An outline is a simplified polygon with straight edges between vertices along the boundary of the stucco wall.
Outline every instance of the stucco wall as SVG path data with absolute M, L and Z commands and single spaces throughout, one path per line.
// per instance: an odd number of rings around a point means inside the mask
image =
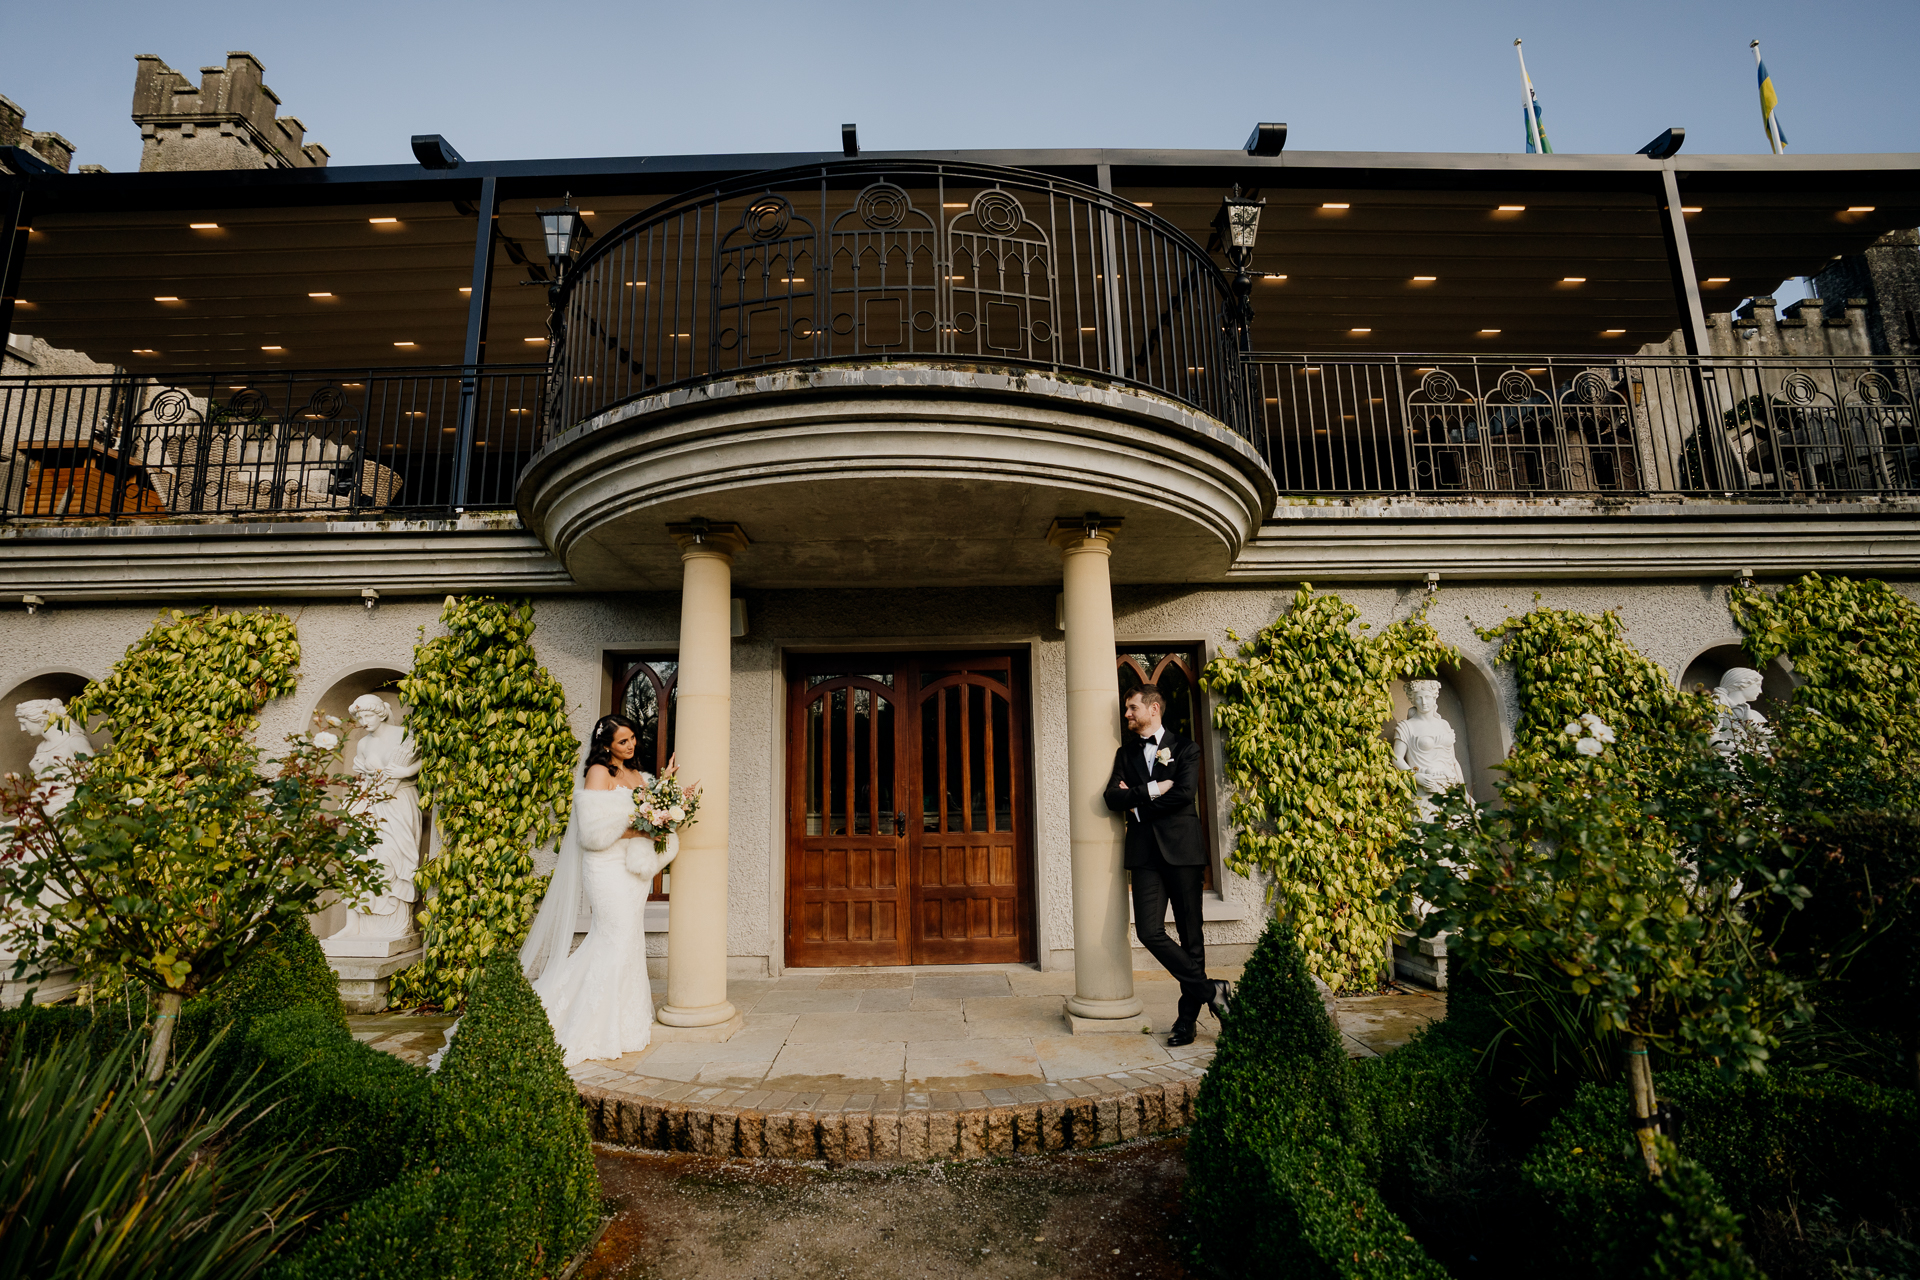
M 783 653 L 832 649 L 921 650 L 990 645 L 1023 648 L 1030 653 L 1039 952 L 1049 966 L 1067 963 L 1073 946 L 1068 870 L 1063 636 L 1055 628 L 1055 591 L 1043 587 L 965 590 L 745 591 L 750 633 L 734 646 L 729 952 L 743 968 L 779 967 L 781 958 L 784 833 L 778 823 L 785 781 Z M 1630 643 L 1678 677 L 1699 653 L 1739 639 L 1726 607 L 1725 583 L 1567 583 L 1448 587 L 1428 613 L 1434 626 L 1486 679 L 1506 724 L 1516 714 L 1511 677 L 1474 630 L 1541 605 L 1592 612 L 1618 610 Z M 262 740 L 270 743 L 302 727 L 328 692 L 380 668 L 406 671 L 421 630 L 437 635 L 440 598 L 384 598 L 372 612 L 357 604 L 282 605 L 297 618 L 303 653 L 298 689 L 262 713 Z M 574 731 L 584 738 L 605 697 L 604 656 L 608 650 L 674 648 L 678 625 L 678 596 L 664 593 L 541 598 L 534 641 L 540 660 L 564 685 Z M 16 691 L 56 671 L 99 678 L 155 618 L 150 607 L 55 607 L 31 616 L 16 607 L 0 613 L 0 692 L 10 708 Z M 1288 605 L 1291 586 L 1264 585 L 1214 588 L 1123 586 L 1115 589 L 1116 628 L 1121 642 L 1203 642 L 1209 658 L 1230 646 L 1228 631 L 1251 637 Z M 1209 944 L 1237 951 L 1255 939 L 1264 915 L 1262 887 L 1227 874 L 1217 903 L 1207 927 Z M 1413 611 L 1422 590 L 1412 585 L 1339 588 L 1376 630 Z M 9 714 L 0 725 L 9 750 L 28 750 Z M 1226 833 L 1227 796 L 1217 794 L 1218 830 Z M 1897 583 L 1898 590 L 1920 602 L 1920 583 Z M 650 954 L 664 953 L 664 935 L 650 939 Z M 1212 776 L 1224 773 L 1215 741 Z

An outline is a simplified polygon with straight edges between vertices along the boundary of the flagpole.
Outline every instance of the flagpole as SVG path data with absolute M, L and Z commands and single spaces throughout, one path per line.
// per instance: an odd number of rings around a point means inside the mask
M 1764 111 L 1763 118 L 1772 151 L 1776 155 L 1783 155 L 1784 151 L 1771 111 Z M 1750 45 L 1755 58 L 1757 72 L 1763 65 L 1759 40 L 1753 39 Z
M 1540 152 L 1544 150 L 1540 143 L 1539 133 L 1533 107 L 1533 95 L 1521 48 L 1522 42 L 1521 38 L 1515 38 L 1514 43 L 1522 76 L 1523 90 L 1523 119 L 1529 145 L 1533 151 Z

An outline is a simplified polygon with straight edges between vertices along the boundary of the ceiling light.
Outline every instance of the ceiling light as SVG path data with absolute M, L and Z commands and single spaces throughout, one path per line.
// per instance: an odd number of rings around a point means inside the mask
M 267 352 L 275 352 L 284 350 L 284 347 L 277 345 L 263 345 L 260 349 Z
M 1602 331 L 1602 336 L 1621 336 L 1625 334 L 1626 329 L 1608 329 Z
M 1135 207 L 1150 209 L 1154 207 L 1153 201 L 1134 201 Z
M 781 283 L 792 284 L 803 283 L 807 282 L 804 277 L 789 277 L 787 278 L 782 278 Z
M 368 220 L 370 224 L 377 225 L 396 224 L 398 221 L 397 217 L 385 216 L 387 217 L 370 217 Z
M 1524 212 L 1528 206 L 1515 204 L 1516 205 L 1503 205 L 1497 206 L 1497 212 Z
M 176 303 L 180 301 L 179 296 L 169 295 L 155 295 L 153 301 L 160 303 Z
M 1348 332 L 1353 335 L 1366 335 L 1372 332 L 1372 328 L 1362 327 L 1350 328 Z
M 1866 205 L 1868 206 L 1849 206 L 1846 210 L 1847 213 L 1860 213 L 1875 212 L 1876 206 Z
M 365 384 L 357 382 L 349 382 L 340 384 L 342 387 L 355 389 L 362 388 Z
M 530 344 L 545 344 L 548 340 L 544 337 L 527 337 L 522 340 Z
M 1491 336 L 1500 334 L 1502 331 L 1497 328 L 1483 328 L 1478 331 L 1479 335 L 1484 336 Z
M 310 292 L 306 295 L 310 298 L 317 299 L 331 298 L 334 296 L 332 292 Z
M 1529 368 L 1525 371 L 1531 375 L 1543 375 L 1548 371 L 1544 368 L 1537 367 L 1535 368 Z
M 1289 278 L 1286 274 L 1276 273 L 1267 273 L 1262 277 L 1267 281 L 1276 283 L 1285 281 Z
M 417 343 L 412 341 L 396 341 L 392 344 L 397 348 L 417 347 Z
M 969 207 L 965 202 L 946 202 L 942 207 L 948 209 L 965 209 Z
M 1577 277 L 1569 276 L 1562 279 L 1562 284 L 1581 284 L 1586 283 L 1587 277 Z
M 473 290 L 471 286 L 462 286 L 458 291 L 464 294 L 471 294 Z
M 1345 210 L 1350 209 L 1351 204 L 1343 202 L 1328 202 L 1323 204 L 1319 207 L 1324 210 Z
M 627 281 L 626 284 L 629 287 L 646 287 L 647 283 L 646 281 Z
M 1696 206 L 1683 206 L 1682 209 L 1683 214 L 1692 214 L 1702 212 L 1702 207 Z
M 589 216 L 594 216 L 596 211 L 592 210 L 583 209 L 578 211 L 579 215 L 584 217 Z
M 1730 278 L 1726 277 L 1711 277 L 1702 282 L 1708 287 L 1715 287 L 1726 284 L 1730 282 Z
M 1422 275 L 1411 278 L 1414 283 L 1431 283 L 1437 281 L 1437 276 L 1427 275 Z
M 153 349 L 133 349 L 131 354 L 148 355 L 153 355 L 158 353 Z
M 678 339 L 688 339 L 691 337 L 690 333 L 683 332 L 681 333 L 674 333 L 669 336 Z
M 199 230 L 212 230 L 219 229 L 219 224 L 212 222 L 197 222 L 189 224 L 190 229 Z

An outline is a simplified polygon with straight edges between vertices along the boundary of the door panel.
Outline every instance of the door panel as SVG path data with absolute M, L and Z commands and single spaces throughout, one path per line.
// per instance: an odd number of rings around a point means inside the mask
M 793 702 L 788 854 L 788 964 L 823 966 L 904 964 L 910 952 L 908 931 L 901 927 L 906 907 L 905 844 L 897 825 L 904 725 L 886 672 L 883 677 L 847 676 L 799 681 L 801 695 Z
M 1016 962 L 1035 954 L 1023 666 L 1016 654 L 967 654 L 796 658 L 790 676 L 787 964 L 798 966 Z

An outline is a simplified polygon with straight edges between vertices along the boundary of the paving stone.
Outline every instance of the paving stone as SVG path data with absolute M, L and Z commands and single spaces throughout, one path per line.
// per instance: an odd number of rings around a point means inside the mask
M 915 974 L 902 971 L 827 975 L 819 981 L 819 990 L 855 989 L 860 990 L 889 989 L 912 989 L 915 984 Z

